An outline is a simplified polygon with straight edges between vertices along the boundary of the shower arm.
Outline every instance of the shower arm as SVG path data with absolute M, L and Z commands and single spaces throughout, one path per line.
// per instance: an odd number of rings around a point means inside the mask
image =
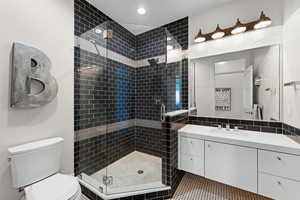
M 101 56 L 101 54 L 99 50 L 95 41 L 93 40 L 89 40 L 94 46 L 99 56 Z

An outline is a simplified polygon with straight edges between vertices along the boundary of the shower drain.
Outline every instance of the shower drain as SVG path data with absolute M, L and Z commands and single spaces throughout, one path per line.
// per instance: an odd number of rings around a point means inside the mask
M 142 170 L 138 170 L 137 173 L 139 174 L 143 174 L 145 172 Z

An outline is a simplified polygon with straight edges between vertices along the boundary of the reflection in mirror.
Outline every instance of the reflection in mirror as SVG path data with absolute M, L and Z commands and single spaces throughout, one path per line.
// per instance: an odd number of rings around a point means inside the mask
M 263 120 L 271 120 L 280 121 L 280 47 L 276 45 L 244 51 L 195 59 L 191 60 L 189 79 L 190 81 L 189 103 L 191 107 L 195 108 L 191 115 L 195 115 L 204 117 L 233 118 L 240 119 Z

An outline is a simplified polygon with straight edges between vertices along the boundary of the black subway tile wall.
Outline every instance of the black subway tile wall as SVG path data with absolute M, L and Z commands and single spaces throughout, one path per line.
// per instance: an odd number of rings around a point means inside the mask
M 135 150 L 135 127 L 128 128 L 106 134 L 101 135 L 87 139 L 75 142 L 75 174 L 78 175 L 83 172 L 88 175 L 90 175 L 104 168 L 110 164 L 131 153 Z
M 182 88 L 181 95 L 182 109 L 188 109 L 188 67 L 189 69 L 188 65 L 189 65 L 188 59 L 183 59 L 182 64 L 182 77 L 181 90 Z
M 178 129 L 179 129 L 185 125 L 188 121 L 188 113 L 184 113 L 173 117 L 167 117 L 165 122 L 163 124 L 163 136 L 165 137 L 165 141 L 167 142 L 165 154 L 165 157 L 167 161 L 168 162 L 162 163 L 167 165 L 166 180 L 168 185 L 171 185 L 171 196 L 175 191 L 184 174 L 184 172 L 180 170 L 178 170 Z
M 160 157 L 162 156 L 162 130 L 160 129 L 155 129 L 146 127 L 142 127 L 136 126 L 136 136 L 135 140 L 136 144 L 136 150 L 142 152 L 152 155 Z
M 181 19 L 163 26 L 149 31 L 141 34 L 137 35 L 136 40 L 136 47 L 137 49 L 136 60 L 139 60 L 149 58 L 166 54 L 166 40 L 167 38 L 165 30 L 166 28 L 177 41 L 181 46 L 183 50 L 189 49 L 188 48 L 188 17 L 185 18 Z
M 135 115 L 136 119 L 140 119 L 153 120 L 160 121 L 160 109 L 162 94 L 162 74 L 165 67 L 164 63 L 161 64 L 141 67 L 136 69 L 136 111 Z
M 75 131 L 81 129 L 93 127 L 105 124 L 106 122 L 106 114 L 105 105 L 102 100 L 105 96 L 105 92 L 104 73 L 104 69 L 106 65 L 106 60 L 104 57 L 96 56 L 95 54 L 82 50 L 79 48 L 75 47 L 75 75 L 74 79 L 75 83 L 74 92 L 75 93 L 74 100 L 74 109 Z
M 221 118 L 207 117 L 203 117 L 189 116 L 189 119 L 188 123 L 191 124 L 201 125 L 208 126 L 216 126 L 221 125 L 225 128 L 226 124 L 230 124 L 230 127 L 233 128 L 236 126 L 240 129 L 245 130 L 274 133 L 282 134 L 283 129 L 282 124 L 281 122 L 271 122 L 263 121 L 243 120 L 233 119 Z
M 75 130 L 88 128 L 131 119 L 135 119 L 135 69 L 126 65 L 78 48 L 76 46 L 75 51 L 75 101 L 74 99 L 75 114 L 74 118 L 75 122 Z
M 186 18 L 181 19 L 163 26 L 164 28 L 168 28 L 167 29 L 175 39 L 181 46 L 183 50 L 189 49 L 188 48 L 188 17 L 184 17 Z
M 300 129 L 293 126 L 289 125 L 285 123 L 283 123 L 283 134 L 288 135 L 296 136 L 300 136 Z
M 85 39 L 90 39 L 94 40 L 98 44 L 107 47 L 108 49 L 118 53 L 132 59 L 135 59 L 136 36 L 114 21 L 85 0 L 74 0 L 75 12 L 75 36 L 84 36 Z M 107 41 L 103 40 L 103 35 L 97 35 L 92 31 L 96 28 L 102 29 L 102 34 L 104 30 L 113 30 L 113 39 Z M 102 39 L 98 38 L 102 37 Z
M 106 112 L 107 124 L 123 121 L 135 118 L 135 69 L 131 67 L 121 63 L 108 59 L 107 58 L 108 62 L 105 72 L 107 71 L 105 78 L 106 94 L 105 101 L 106 99 Z
M 137 49 L 136 60 L 140 60 L 157 56 L 165 55 L 166 53 L 166 46 L 167 38 L 166 33 L 164 28 L 157 28 L 141 34 L 140 34 L 136 36 L 136 47 Z
M 165 87 L 163 91 L 164 95 L 163 94 L 165 105 L 166 103 L 166 112 L 169 112 L 180 109 L 188 109 L 188 61 L 189 60 L 185 59 L 181 62 L 178 62 L 168 63 L 166 69 L 164 73 L 164 77 L 165 82 L 162 83 Z M 177 82 L 179 78 L 180 84 L 180 99 L 179 108 L 177 107 L 176 102 L 176 80 Z

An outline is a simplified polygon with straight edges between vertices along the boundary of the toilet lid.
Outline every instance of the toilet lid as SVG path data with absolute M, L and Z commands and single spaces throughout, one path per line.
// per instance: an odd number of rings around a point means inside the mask
M 55 174 L 55 175 L 49 177 L 43 180 L 29 186 L 25 188 L 25 192 L 26 200 L 65 200 L 74 199 L 74 196 L 78 195 L 80 188 L 79 184 L 76 178 L 68 175 L 59 174 Z

